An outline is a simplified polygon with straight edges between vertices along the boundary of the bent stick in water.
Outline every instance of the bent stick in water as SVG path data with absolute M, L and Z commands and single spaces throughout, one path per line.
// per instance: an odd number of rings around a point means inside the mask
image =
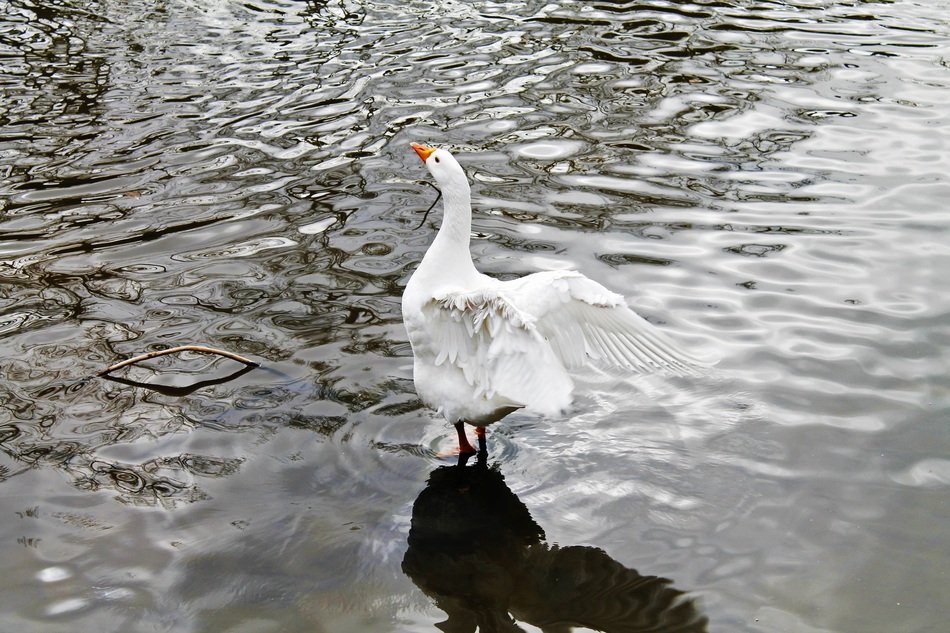
M 190 351 L 198 353 L 219 355 L 242 363 L 248 366 L 255 367 L 260 366 L 260 363 L 230 352 L 209 347 L 192 345 L 184 345 L 156 351 L 139 355 L 125 360 L 110 366 L 105 369 L 98 372 L 95 376 L 103 376 L 123 367 L 156 357 L 164 355 L 186 351 Z

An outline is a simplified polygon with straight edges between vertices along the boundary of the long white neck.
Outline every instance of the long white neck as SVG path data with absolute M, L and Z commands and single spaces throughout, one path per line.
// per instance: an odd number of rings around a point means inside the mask
M 461 178 L 442 188 L 444 214 L 442 223 L 437 235 L 422 261 L 418 270 L 433 268 L 426 272 L 461 282 L 478 274 L 471 259 L 470 248 L 471 218 L 471 205 L 470 188 L 466 179 Z

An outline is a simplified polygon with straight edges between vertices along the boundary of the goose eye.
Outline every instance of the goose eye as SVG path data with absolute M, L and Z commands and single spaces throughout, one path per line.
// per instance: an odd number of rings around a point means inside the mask
M 440 161 L 439 157 L 435 157 L 435 162 L 437 163 L 441 162 Z

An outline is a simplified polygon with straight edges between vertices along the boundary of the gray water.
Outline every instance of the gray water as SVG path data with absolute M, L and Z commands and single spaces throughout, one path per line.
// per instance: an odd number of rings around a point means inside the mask
M 944 632 L 950 619 L 950 390 L 945 349 L 950 341 L 950 26 L 947 2 L 525 2 L 40 1 L 0 1 L 0 567 L 0 622 L 4 631 L 433 631 L 512 630 L 509 613 L 524 631 L 553 630 L 558 620 L 610 631 Z M 452 467 L 453 429 L 416 400 L 399 295 L 439 225 L 437 211 L 419 226 L 436 195 L 409 141 L 449 147 L 474 181 L 473 254 L 482 271 L 501 276 L 572 267 L 623 294 L 635 309 L 698 354 L 721 359 L 709 374 L 684 378 L 605 376 L 582 389 L 570 414 L 553 421 L 518 412 L 490 428 L 488 463 Z M 211 345 L 260 360 L 260 370 L 196 353 L 166 356 L 115 373 L 124 382 L 86 377 L 127 356 L 181 344 Z

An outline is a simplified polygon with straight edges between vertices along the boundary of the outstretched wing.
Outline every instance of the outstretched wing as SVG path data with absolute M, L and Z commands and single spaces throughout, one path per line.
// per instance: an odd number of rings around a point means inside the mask
M 494 287 L 471 292 L 451 292 L 438 295 L 423 304 L 422 311 L 434 353 L 436 366 L 452 365 L 460 369 L 476 397 L 492 398 L 499 396 L 542 413 L 554 415 L 570 405 L 573 383 L 548 340 L 538 331 L 534 317 L 518 308 L 504 292 Z
M 640 373 L 664 371 L 687 375 L 706 364 L 681 349 L 654 326 L 630 309 L 622 296 L 610 291 L 579 273 L 571 271 L 553 271 L 533 274 L 504 284 L 511 287 L 510 295 L 518 297 L 518 307 L 532 316 L 537 331 L 549 341 L 554 352 L 567 368 L 577 368 L 594 361 Z

